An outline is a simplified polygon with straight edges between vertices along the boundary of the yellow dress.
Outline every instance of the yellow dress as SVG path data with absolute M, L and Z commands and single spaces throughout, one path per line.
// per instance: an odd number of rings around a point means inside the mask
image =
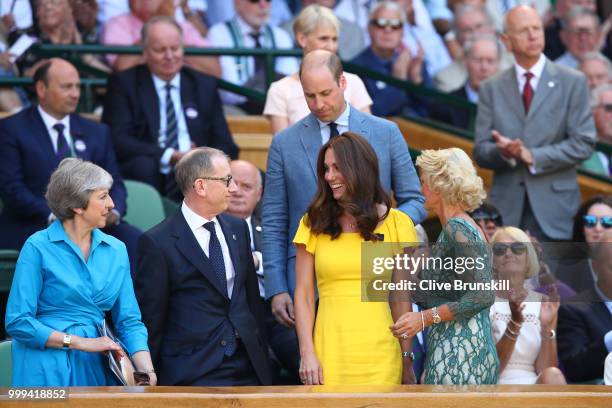
M 348 384 L 364 385 L 375 384 L 401 384 L 402 362 L 400 344 L 388 329 L 393 323 L 389 302 L 362 302 L 361 261 L 361 246 L 364 241 L 359 233 L 342 233 L 335 241 L 327 234 L 313 235 L 302 219 L 294 240 L 294 244 L 304 244 L 308 252 L 314 255 L 316 277 L 319 300 L 314 332 L 314 341 L 315 351 L 323 368 L 323 381 L 325 385 Z M 416 242 L 416 233 L 411 219 L 399 210 L 391 209 L 388 216 L 374 232 L 384 234 L 384 242 Z

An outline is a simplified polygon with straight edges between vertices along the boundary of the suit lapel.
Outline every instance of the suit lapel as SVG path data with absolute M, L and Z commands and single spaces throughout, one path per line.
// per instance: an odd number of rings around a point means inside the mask
M 240 272 L 241 268 L 238 245 L 237 234 L 233 231 L 229 225 L 222 216 L 217 216 L 217 220 L 218 220 L 224 235 L 226 243 L 229 249 L 231 259 L 235 273 L 233 291 L 235 291 L 238 286 L 239 279 L 242 279 L 242 275 Z
M 226 291 L 216 277 L 209 260 L 205 255 L 202 249 L 199 245 L 193 233 L 189 227 L 181 211 L 180 210 L 175 213 L 172 228 L 173 234 L 176 238 L 176 247 L 194 267 L 200 271 L 204 276 L 218 291 L 222 296 L 228 299 Z
M 44 150 L 44 157 L 49 157 L 54 164 L 51 168 L 56 168 L 59 162 L 57 160 L 55 151 L 51 139 L 51 137 L 36 106 L 31 106 L 30 119 L 31 128 L 28 133 L 32 134 L 36 139 L 36 143 Z
M 365 125 L 365 123 L 367 116 L 356 109 L 355 107 L 351 106 L 349 116 L 349 130 L 353 132 L 357 133 L 362 136 L 371 143 L 370 136 L 370 131 L 369 127 Z
M 551 98 L 553 91 L 554 93 L 555 86 L 559 84 L 557 80 L 556 70 L 553 64 L 547 60 L 545 64 L 542 76 L 538 82 L 530 108 L 526 119 L 529 120 L 543 103 Z
M 318 122 L 313 114 L 311 112 L 302 123 L 303 128 L 300 134 L 300 139 L 302 146 L 305 150 L 307 159 L 311 168 L 313 177 L 317 179 L 316 170 L 316 165 L 318 154 L 322 146 L 320 127 Z
M 142 75 L 138 75 L 138 91 L 142 108 L 146 118 L 146 122 L 150 124 L 149 135 L 153 142 L 157 144 L 159 136 L 158 134 L 160 127 L 159 99 L 156 91 L 154 85 L 150 71 L 146 67 L 141 68 L 146 72 Z
M 261 223 L 261 219 L 258 215 L 254 214 L 250 218 L 251 227 L 253 234 L 253 245 L 256 251 L 261 251 L 262 244 L 261 241 L 262 230 L 263 230 Z
M 504 90 L 503 94 L 506 99 L 506 108 L 509 108 L 517 117 L 522 124 L 525 120 L 525 113 L 524 106 L 522 102 L 522 96 L 518 89 L 519 85 L 516 78 L 516 71 L 514 66 L 501 75 L 503 75 L 503 84 L 502 89 Z
M 91 161 L 91 150 L 89 144 L 88 145 L 89 140 L 88 136 L 82 129 L 78 116 L 74 115 L 70 115 L 70 132 L 74 149 L 76 156 L 84 160 Z

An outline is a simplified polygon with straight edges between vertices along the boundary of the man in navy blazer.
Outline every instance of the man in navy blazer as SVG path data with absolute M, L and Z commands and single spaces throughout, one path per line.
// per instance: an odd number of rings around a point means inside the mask
M 231 193 L 236 190 L 227 156 L 219 150 L 206 147 L 192 150 L 179 161 L 175 170 L 177 184 L 185 196 L 181 209 L 160 224 L 143 234 L 139 243 L 139 257 L 135 283 L 135 288 L 143 319 L 149 334 L 149 345 L 160 385 L 229 386 L 252 385 L 269 385 L 271 380 L 265 337 L 264 304 L 260 296 L 251 248 L 249 230 L 245 221 L 222 213 L 228 206 Z
M 231 136 L 223 113 L 215 79 L 183 65 L 182 29 L 172 18 L 159 16 L 153 18 L 144 25 L 142 32 L 144 64 L 114 74 L 109 77 L 102 121 L 111 127 L 111 133 L 120 168 L 125 178 L 137 180 L 150 184 L 162 194 L 180 200 L 181 196 L 174 182 L 172 168 L 185 153 L 196 146 L 210 146 L 221 150 L 233 158 L 238 158 L 238 149 Z
M 96 163 L 110 173 L 114 180 L 110 193 L 115 204 L 114 210 L 109 214 L 105 231 L 122 240 L 127 246 L 131 260 L 135 260 L 135 248 L 140 231 L 119 221 L 126 210 L 126 190 L 116 162 L 108 127 L 73 114 L 79 101 L 80 91 L 80 81 L 78 71 L 67 61 L 54 58 L 39 68 L 33 76 L 39 105 L 31 107 L 0 121 L 0 195 L 4 208 L 0 216 L 0 247 L 20 249 L 27 238 L 36 231 L 45 228 L 52 219 L 51 211 L 48 206 L 44 195 L 51 175 L 63 158 L 73 156 Z
M 425 218 L 424 199 L 420 191 L 420 183 L 412 162 L 407 145 L 397 126 L 390 121 L 362 113 L 348 104 L 344 98 L 345 81 L 341 62 L 335 54 L 322 50 L 317 50 L 306 55 L 299 70 L 305 97 L 311 113 L 305 118 L 275 136 L 269 150 L 263 204 L 263 244 L 266 298 L 271 298 L 272 312 L 280 322 L 290 327 L 294 326 L 292 297 L 295 287 L 295 248 L 292 242 L 300 220 L 316 191 L 316 160 L 321 146 L 336 134 L 349 130 L 358 133 L 369 141 L 378 156 L 381 183 L 388 190 L 392 190 L 399 209 L 406 213 L 416 225 Z

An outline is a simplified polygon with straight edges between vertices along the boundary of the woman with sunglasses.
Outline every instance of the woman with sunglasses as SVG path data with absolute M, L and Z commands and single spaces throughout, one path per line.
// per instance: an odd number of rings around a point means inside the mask
M 263 114 L 271 121 L 271 125 L 274 135 L 305 117 L 310 113 L 303 92 L 298 72 L 272 83 L 268 91 Z M 296 18 L 293 25 L 296 43 L 303 51 L 304 56 L 312 51 L 321 49 L 336 53 L 338 49 L 338 35 L 340 28 L 340 22 L 329 8 L 317 5 L 310 5 L 302 10 Z M 363 82 L 358 76 L 350 73 L 344 72 L 347 84 L 345 92 L 345 98 L 354 108 L 367 113 L 371 113 L 370 108 L 373 102 L 369 95 Z
M 499 384 L 566 384 L 564 377 L 558 367 L 556 337 L 556 329 L 559 305 L 558 298 L 554 285 L 549 286 L 550 298 L 534 291 L 540 265 L 537 253 L 528 235 L 516 227 L 502 227 L 492 237 L 494 277 L 498 282 L 508 282 L 509 290 L 498 291 L 495 302 L 490 310 L 490 315 L 496 347 L 500 362 Z
M 424 309 L 420 312 L 408 312 L 402 315 L 390 329 L 397 338 L 409 338 L 428 327 L 427 342 L 428 348 L 424 372 L 424 384 L 497 384 L 498 360 L 490 327 L 489 308 L 494 300 L 493 290 L 472 290 L 466 285 L 456 289 L 441 289 L 415 293 Z M 456 148 L 439 150 L 424 150 L 415 162 L 420 169 L 422 188 L 428 209 L 435 211 L 443 227 L 442 231 L 427 258 L 433 259 L 440 258 L 454 260 L 449 266 L 433 266 L 419 270 L 420 283 L 449 283 L 453 288 L 456 281 L 478 285 L 491 284 L 491 261 L 485 234 L 467 213 L 480 205 L 485 197 L 482 179 L 478 176 L 471 160 L 463 150 Z M 471 259 L 471 265 L 461 269 L 452 267 L 461 260 Z

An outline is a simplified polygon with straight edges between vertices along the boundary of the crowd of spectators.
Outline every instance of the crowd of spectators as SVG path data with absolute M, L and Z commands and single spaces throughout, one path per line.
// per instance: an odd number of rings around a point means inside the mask
M 232 200 L 228 213 L 247 221 L 249 228 L 238 240 L 249 261 L 240 268 L 257 272 L 257 279 L 235 287 L 243 308 L 265 307 L 260 322 L 246 322 L 244 327 L 262 323 L 277 370 L 269 374 L 255 363 L 266 358 L 257 334 L 251 339 L 232 327 L 231 318 L 222 319 L 223 333 L 237 342 L 200 355 L 206 366 L 239 354 L 223 369 L 234 370 L 233 364 L 256 365 L 246 378 L 256 383 L 298 382 L 300 375 L 299 346 L 294 327 L 295 251 L 291 241 L 315 190 L 313 169 L 320 143 L 302 144 L 303 139 L 327 141 L 347 131 L 361 133 L 376 148 L 385 190 L 393 190 L 400 209 L 417 224 L 425 218 L 418 183 L 403 143 L 396 126 L 375 117 L 403 115 L 432 119 L 475 133 L 475 163 L 495 173 L 488 203 L 470 213 L 493 246 L 493 275 L 512 276 L 513 290 L 498 293 L 490 312 L 479 311 L 478 319 L 491 320 L 493 339 L 487 339 L 489 349 L 495 346 L 501 369 L 486 377 L 508 383 L 556 383 L 594 381 L 604 377 L 604 360 L 612 348 L 612 269 L 610 265 L 612 210 L 609 195 L 580 205 L 576 167 L 606 176 L 612 176 L 612 14 L 608 2 L 593 0 L 445 0 L 232 0 L 17 0 L 0 2 L 0 77 L 33 77 L 34 87 L 4 86 L 0 89 L 0 111 L 18 113 L 0 122 L 0 196 L 4 206 L 0 220 L 2 247 L 20 249 L 27 237 L 39 229 L 59 225 L 43 194 L 52 172 L 64 158 L 77 156 L 95 163 L 112 175 L 105 232 L 126 243 L 132 275 L 141 272 L 136 289 L 137 300 L 153 304 L 153 294 L 161 292 L 170 303 L 176 294 L 142 277 L 146 266 L 165 279 L 169 273 L 154 262 L 157 256 L 183 261 L 179 252 L 157 246 L 156 239 L 172 241 L 172 224 L 145 234 L 137 256 L 136 240 L 143 233 L 125 225 L 125 178 L 143 181 L 171 200 L 208 203 L 206 178 L 179 174 L 181 166 L 231 172 L 229 178 L 207 178 L 225 183 Z M 274 136 L 265 180 L 251 163 L 234 161 L 239 152 L 227 125 L 225 114 L 264 114 L 271 122 Z M 314 62 L 300 65 L 299 57 L 275 57 L 270 88 L 263 56 L 184 56 L 184 47 L 299 49 Z M 37 53 L 36 43 L 63 45 L 95 44 L 143 46 L 139 55 L 81 54 L 70 62 Z M 433 90 L 479 106 L 476 120 L 470 120 L 470 110 L 372 78 L 344 72 L 338 58 L 422 89 Z M 152 334 L 152 363 L 175 367 L 181 356 L 165 356 L 168 330 L 157 317 L 167 312 L 161 302 L 143 311 L 143 321 Z M 84 77 L 109 76 L 107 88 L 95 94 L 102 125 L 82 118 L 75 113 L 80 95 L 79 80 Z M 584 241 L 585 252 L 569 263 L 550 261 L 539 243 L 572 240 Z M 217 78 L 267 93 L 265 104 L 217 87 Z M 197 162 L 203 146 L 212 147 L 213 168 Z M 224 384 L 224 377 L 201 377 L 190 384 Z M 181 383 L 179 371 L 161 375 L 161 383 Z M 216 229 L 242 225 L 222 215 Z M 429 371 L 428 382 L 445 381 Z M 149 263 L 135 261 L 147 253 Z M 263 218 L 258 204 L 263 194 Z M 427 334 L 418 338 L 425 348 Z M 416 207 L 413 214 L 401 206 Z M 57 335 L 52 344 L 62 346 Z M 410 170 L 410 177 L 397 176 Z

